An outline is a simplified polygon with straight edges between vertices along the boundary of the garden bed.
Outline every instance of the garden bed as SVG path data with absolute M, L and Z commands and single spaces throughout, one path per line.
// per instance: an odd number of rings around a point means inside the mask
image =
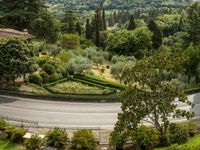
M 89 94 L 94 95 L 99 95 L 106 94 L 104 95 L 111 94 L 112 92 L 112 91 L 108 89 L 105 89 L 94 86 L 91 86 L 87 84 L 80 83 L 80 82 L 71 81 L 67 81 L 65 82 L 59 83 L 53 86 L 49 86 L 48 89 L 50 91 L 53 93 L 60 94 L 71 94 L 86 95 L 84 94 L 91 95 Z

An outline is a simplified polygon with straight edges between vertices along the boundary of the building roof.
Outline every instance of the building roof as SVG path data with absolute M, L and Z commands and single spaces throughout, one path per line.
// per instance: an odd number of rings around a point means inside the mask
M 27 32 L 23 32 L 19 31 L 9 28 L 0 28 L 0 38 L 5 38 L 14 36 L 15 37 L 21 37 L 27 39 L 31 39 L 35 37 Z

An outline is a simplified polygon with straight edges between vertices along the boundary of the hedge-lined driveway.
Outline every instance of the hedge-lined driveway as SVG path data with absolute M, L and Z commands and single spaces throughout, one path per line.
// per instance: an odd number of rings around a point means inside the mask
M 117 113 L 120 112 L 120 103 L 90 103 L 68 102 L 57 102 L 45 100 L 38 100 L 34 99 L 22 98 L 10 96 L 0 95 L 0 116 L 7 116 L 11 118 L 22 119 L 32 121 L 38 121 L 39 126 L 50 127 L 69 127 L 78 128 L 83 127 L 96 128 L 100 127 L 103 128 L 112 128 L 117 120 Z M 193 110 L 185 104 L 178 103 L 178 107 L 180 108 L 194 111 L 196 116 L 200 116 L 200 93 L 194 94 L 188 96 L 190 100 L 196 104 Z M 183 121 L 182 120 L 177 121 Z

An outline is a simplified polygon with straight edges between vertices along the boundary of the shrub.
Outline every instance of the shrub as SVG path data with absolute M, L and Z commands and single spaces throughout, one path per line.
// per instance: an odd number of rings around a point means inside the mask
M 153 128 L 148 127 L 141 125 L 143 126 L 137 127 L 139 128 L 135 130 L 131 136 L 132 141 L 135 143 L 136 147 L 138 147 L 140 149 L 147 150 L 151 148 L 158 143 L 159 139 L 158 135 Z
M 50 75 L 49 80 L 49 82 L 52 82 L 62 79 L 62 75 L 60 74 L 55 73 L 55 74 Z
M 5 130 L 5 129 L 7 125 L 7 123 L 2 119 L 0 119 L 0 129 L 1 131 Z
M 80 37 L 78 35 L 72 34 L 65 34 L 64 36 L 63 34 L 62 43 L 62 47 L 64 48 L 71 49 L 75 49 L 79 48 L 80 44 Z
M 30 75 L 29 78 L 29 82 L 39 85 L 43 84 L 42 83 L 42 78 L 41 77 L 38 73 L 34 73 Z
M 55 73 L 56 71 L 55 72 L 55 67 L 52 65 L 47 63 L 43 65 L 43 70 L 49 75 L 51 75 Z
M 26 140 L 25 142 L 25 146 L 27 150 L 39 150 L 41 147 L 43 143 L 42 139 L 40 137 L 36 136 L 32 136 L 31 138 Z
M 23 128 L 19 128 L 19 129 L 16 128 L 12 130 L 11 141 L 14 142 L 22 142 L 23 138 L 23 136 L 24 136 L 26 132 Z
M 12 133 L 15 128 L 14 126 L 10 125 L 6 126 L 6 127 L 4 132 L 8 134 L 8 138 L 10 139 L 12 135 Z
M 41 73 L 40 71 L 40 75 L 42 79 L 43 83 L 49 83 L 49 76 L 46 72 L 42 71 Z
M 127 138 L 125 133 L 123 132 L 113 131 L 110 136 L 110 141 L 109 139 L 110 145 L 111 145 L 117 150 L 122 150 L 124 145 L 125 144 L 127 139 L 125 138 Z
M 195 123 L 191 122 L 188 122 L 183 124 L 183 128 L 184 128 L 188 131 L 188 135 L 191 137 L 194 137 L 197 132 L 197 125 Z
M 187 129 L 184 128 L 173 123 L 171 123 L 169 127 L 170 137 L 171 144 L 172 142 L 173 144 L 176 143 L 181 144 L 186 142 L 188 138 L 188 134 Z
M 89 130 L 83 129 L 85 130 L 80 130 L 74 133 L 72 141 L 72 148 L 78 150 L 95 150 L 97 145 L 94 134 L 93 134 L 91 130 Z
M 46 136 L 47 138 L 47 145 L 52 146 L 57 148 L 61 148 L 65 146 L 64 145 L 68 142 L 68 136 L 66 132 L 64 132 L 66 131 L 58 128 L 56 128 L 52 131 L 49 131 Z

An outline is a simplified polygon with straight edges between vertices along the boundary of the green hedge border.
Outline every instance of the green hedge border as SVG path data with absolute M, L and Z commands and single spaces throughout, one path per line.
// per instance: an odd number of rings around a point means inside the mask
M 116 94 L 108 95 L 97 95 L 99 96 L 93 95 L 76 95 L 58 94 L 51 94 L 47 95 L 33 94 L 21 92 L 16 92 L 10 91 L 0 90 L 0 94 L 5 95 L 20 97 L 27 98 L 37 99 L 41 100 L 41 99 L 54 101 L 56 100 L 61 101 L 82 102 L 114 102 L 119 102 L 120 100 L 119 96 L 116 92 Z

